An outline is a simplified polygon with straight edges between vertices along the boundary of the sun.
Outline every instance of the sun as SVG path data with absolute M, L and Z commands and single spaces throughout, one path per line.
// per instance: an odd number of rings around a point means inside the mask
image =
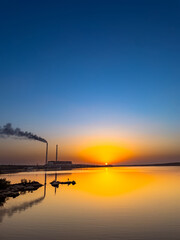
M 80 151 L 79 156 L 87 161 L 92 162 L 96 162 L 102 164 L 107 165 L 111 163 L 118 162 L 126 159 L 132 155 L 131 151 L 125 147 L 123 146 L 114 145 L 110 144 L 103 144 L 101 145 L 93 145 L 83 149 Z

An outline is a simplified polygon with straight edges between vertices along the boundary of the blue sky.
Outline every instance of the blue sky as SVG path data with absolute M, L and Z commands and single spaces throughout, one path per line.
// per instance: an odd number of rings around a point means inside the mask
M 180 119 L 180 67 L 180 17 L 179 13 L 180 7 L 180 1 L 28 1 L 2 1 L 0 11 L 0 44 L 1 48 L 0 57 L 0 81 L 1 85 L 0 106 L 1 111 L 0 126 L 10 121 L 13 125 L 39 134 L 53 140 L 54 136 L 61 138 L 83 132 L 89 134 L 89 129 L 105 129 L 124 127 L 140 131 L 157 133 L 157 128 L 159 136 L 164 134 L 171 139 L 177 139 L 177 135 L 180 131 L 179 123 Z

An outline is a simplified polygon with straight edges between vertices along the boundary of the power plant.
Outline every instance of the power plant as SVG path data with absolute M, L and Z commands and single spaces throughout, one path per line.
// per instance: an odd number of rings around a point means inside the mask
M 26 139 L 38 141 L 45 143 L 46 143 L 45 163 L 44 167 L 52 169 L 71 169 L 72 167 L 72 161 L 58 161 L 58 145 L 56 145 L 56 157 L 55 161 L 48 161 L 48 144 L 47 140 L 37 135 L 27 131 L 23 131 L 19 128 L 13 128 L 10 122 L 1 127 L 0 125 L 0 138 L 9 137 L 21 138 Z
M 72 167 L 72 161 L 58 161 L 58 145 L 56 145 L 56 157 L 55 161 L 48 161 L 48 142 L 46 145 L 46 161 L 45 166 L 46 168 L 55 169 L 71 169 Z

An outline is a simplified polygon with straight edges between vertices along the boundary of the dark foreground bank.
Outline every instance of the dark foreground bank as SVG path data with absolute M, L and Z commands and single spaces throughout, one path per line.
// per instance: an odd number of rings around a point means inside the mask
M 4 205 L 2 204 L 5 203 L 6 199 L 10 197 L 15 198 L 21 194 L 26 192 L 27 191 L 34 191 L 41 187 L 43 185 L 36 181 L 27 181 L 26 179 L 22 179 L 21 182 L 22 183 L 10 184 L 10 182 L 5 179 L 1 178 L 0 181 L 0 205 Z

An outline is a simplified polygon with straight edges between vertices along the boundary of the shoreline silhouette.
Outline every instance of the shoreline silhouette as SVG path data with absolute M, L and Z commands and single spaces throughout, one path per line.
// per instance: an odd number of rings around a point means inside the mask
M 180 166 L 180 162 L 169 162 L 167 163 L 162 163 L 144 164 L 111 164 L 107 165 L 89 164 L 72 164 L 71 168 L 67 168 L 63 169 L 58 167 L 48 167 L 48 168 L 43 165 L 4 165 L 0 165 L 0 175 L 3 174 L 15 173 L 22 172 L 44 171 L 54 171 L 56 170 L 61 171 L 61 170 L 63 171 L 81 168 L 95 168 L 120 167 L 151 167 L 156 166 L 154 167 L 173 166 Z

